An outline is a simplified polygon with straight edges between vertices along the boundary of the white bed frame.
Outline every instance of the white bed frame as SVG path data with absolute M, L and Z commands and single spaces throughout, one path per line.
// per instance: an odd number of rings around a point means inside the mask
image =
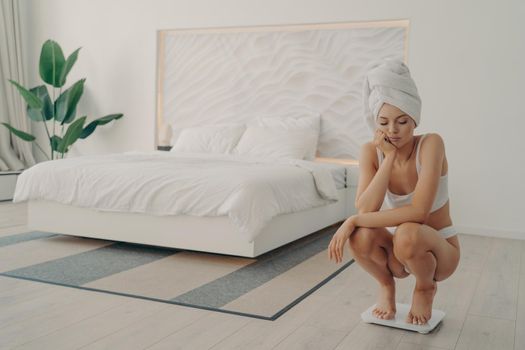
M 356 187 L 350 186 L 338 190 L 339 201 L 328 205 L 274 217 L 253 242 L 249 242 L 239 234 L 237 229 L 226 216 L 215 217 L 177 216 L 155 216 L 133 213 L 104 212 L 46 201 L 28 201 L 28 227 L 33 230 L 39 230 L 69 235 L 142 244 L 208 252 L 253 258 L 257 256 L 345 219 L 355 212 L 354 202 Z

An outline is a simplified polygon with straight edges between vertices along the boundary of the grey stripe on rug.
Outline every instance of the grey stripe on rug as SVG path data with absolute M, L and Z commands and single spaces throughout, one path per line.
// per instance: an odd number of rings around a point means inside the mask
M 328 244 L 333 236 L 327 232 L 334 232 L 338 228 L 329 227 L 320 232 L 304 238 L 300 241 L 295 242 L 263 255 L 255 262 L 239 269 L 231 273 L 171 299 L 172 301 L 196 305 L 204 305 L 209 307 L 220 308 L 252 290 L 271 280 L 277 276 L 285 272 L 327 248 Z
M 2 247 L 11 245 L 28 241 L 37 239 L 48 238 L 52 237 L 57 236 L 57 234 L 42 232 L 35 231 L 33 232 L 28 232 L 10 235 L 4 237 L 0 237 L 0 247 Z
M 6 272 L 4 274 L 8 276 L 29 278 L 39 280 L 76 286 L 80 286 L 86 283 L 149 263 L 180 252 L 180 250 L 130 244 L 126 243 L 116 243 L 111 245 L 74 255 Z

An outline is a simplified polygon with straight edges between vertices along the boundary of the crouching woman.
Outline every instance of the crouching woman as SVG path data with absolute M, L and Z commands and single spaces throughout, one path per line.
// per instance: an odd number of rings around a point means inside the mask
M 395 294 L 395 278 L 404 278 L 413 273 L 416 280 L 410 311 L 405 321 L 409 324 L 423 325 L 431 318 L 432 305 L 437 289 L 437 283 L 451 276 L 458 266 L 460 255 L 459 241 L 449 213 L 450 202 L 448 195 L 448 167 L 443 139 L 436 133 L 414 135 L 414 129 L 419 125 L 421 103 L 414 83 L 406 66 L 402 62 L 389 60 L 370 69 L 365 79 L 364 100 L 367 123 L 374 131 L 374 140 L 364 144 L 361 149 L 359 165 L 360 171 L 355 203 L 358 213 L 345 220 L 334 235 L 329 245 L 329 258 L 341 263 L 344 247 L 348 242 L 351 255 L 359 265 L 377 280 L 379 287 L 379 296 L 372 315 L 381 319 L 393 319 L 396 313 Z

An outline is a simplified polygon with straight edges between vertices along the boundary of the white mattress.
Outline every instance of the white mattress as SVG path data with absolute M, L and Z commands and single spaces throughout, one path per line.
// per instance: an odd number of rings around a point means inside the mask
M 19 176 L 13 202 L 28 200 L 46 200 L 74 206 L 106 211 L 146 213 L 152 215 L 163 215 L 228 216 L 247 240 L 252 241 L 265 225 L 276 215 L 299 211 L 332 203 L 338 200 L 337 188 L 343 188 L 345 183 L 345 167 L 341 165 L 292 159 L 253 159 L 246 157 L 227 155 L 169 153 L 159 152 L 136 152 L 78 157 L 40 163 L 26 170 Z

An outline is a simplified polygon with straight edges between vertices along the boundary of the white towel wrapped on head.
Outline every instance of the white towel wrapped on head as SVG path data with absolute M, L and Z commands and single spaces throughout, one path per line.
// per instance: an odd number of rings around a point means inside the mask
M 410 75 L 409 69 L 402 61 L 394 59 L 387 59 L 380 62 L 375 62 L 369 65 L 366 73 L 363 86 L 363 98 L 364 116 L 368 126 L 375 132 L 376 126 L 376 119 L 380 109 L 385 102 L 395 106 L 410 116 L 418 127 L 420 121 L 421 107 L 421 100 L 414 82 Z

